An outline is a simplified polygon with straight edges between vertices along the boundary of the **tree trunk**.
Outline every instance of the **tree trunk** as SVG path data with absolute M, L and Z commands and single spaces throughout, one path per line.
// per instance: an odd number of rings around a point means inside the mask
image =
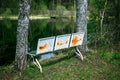
M 76 32 L 85 32 L 85 35 L 83 41 L 83 45 L 78 47 L 80 48 L 78 49 L 80 49 L 85 52 L 88 51 L 87 42 L 87 0 L 76 0 Z
M 103 10 L 100 11 L 100 15 L 101 17 L 100 22 L 101 34 L 101 39 L 103 36 L 103 26 L 105 13 L 106 12 L 107 0 L 106 0 L 104 6 Z
M 19 7 L 20 7 L 19 10 L 18 24 L 17 31 L 17 40 L 16 51 L 15 62 L 15 66 L 14 64 L 15 71 L 20 71 L 20 72 L 24 70 L 26 68 L 27 62 L 27 53 L 28 49 L 27 51 L 28 47 L 28 34 L 29 20 L 30 6 L 30 0 L 20 0 Z

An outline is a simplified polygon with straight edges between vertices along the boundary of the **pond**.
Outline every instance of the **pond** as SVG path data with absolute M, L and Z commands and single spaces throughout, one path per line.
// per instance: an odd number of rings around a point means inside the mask
M 29 49 L 28 49 L 29 51 L 36 50 L 37 44 L 37 42 L 39 38 L 43 38 L 47 37 L 60 35 L 65 34 L 67 34 L 75 32 L 75 22 L 74 20 L 70 20 L 65 18 L 60 18 L 62 19 L 50 19 L 34 20 L 30 20 L 29 35 L 29 44 L 28 42 Z M 11 63 L 14 59 L 15 55 L 16 41 L 16 34 L 17 24 L 17 20 L 3 19 L 4 20 L 0 20 L 0 28 L 1 26 L 0 33 L 0 65 L 4 64 L 5 63 Z

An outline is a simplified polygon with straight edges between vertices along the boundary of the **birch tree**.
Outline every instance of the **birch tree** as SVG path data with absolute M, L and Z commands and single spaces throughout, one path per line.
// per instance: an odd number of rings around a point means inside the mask
M 83 41 L 83 45 L 78 47 L 80 48 L 78 49 L 82 49 L 81 50 L 86 52 L 87 50 L 88 52 L 87 41 L 87 0 L 76 0 L 76 32 L 85 32 L 85 35 Z
M 19 7 L 19 13 L 18 20 L 17 35 L 17 40 L 16 49 L 15 64 L 14 66 L 16 71 L 20 71 L 20 72 L 26 68 L 27 62 L 27 56 L 28 42 L 28 35 L 29 21 L 30 7 L 30 0 L 20 0 Z

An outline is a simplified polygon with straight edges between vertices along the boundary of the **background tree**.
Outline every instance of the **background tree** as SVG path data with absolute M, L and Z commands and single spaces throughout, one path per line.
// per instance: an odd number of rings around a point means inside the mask
M 28 50 L 27 52 L 28 47 L 27 43 L 28 45 L 28 35 L 29 21 L 30 7 L 30 0 L 20 0 L 19 7 L 20 5 L 19 12 L 18 22 L 17 33 L 17 40 L 16 51 L 15 62 L 15 66 L 14 66 L 16 71 L 21 71 L 25 69 L 27 64 L 27 54 Z
M 89 31 L 87 32 L 92 33 L 96 34 L 95 35 L 94 41 L 95 39 L 97 43 L 97 45 L 101 46 L 105 46 L 105 43 L 108 47 L 108 45 L 113 47 L 112 43 L 113 44 L 115 43 L 119 43 L 120 30 L 119 32 L 118 30 L 120 29 L 119 25 L 120 25 L 119 19 L 120 21 L 120 9 L 119 5 L 120 7 L 119 3 L 120 1 L 118 0 L 112 1 L 114 0 L 97 0 L 99 1 L 93 0 L 89 0 L 89 8 L 90 12 L 89 21 Z M 95 30 L 92 30 L 93 29 Z
M 83 45 L 78 47 L 81 49 L 81 50 L 86 52 L 87 50 L 88 52 L 87 43 L 87 0 L 76 0 L 76 28 L 77 26 L 76 31 L 79 32 L 85 32 L 85 35 L 83 41 Z

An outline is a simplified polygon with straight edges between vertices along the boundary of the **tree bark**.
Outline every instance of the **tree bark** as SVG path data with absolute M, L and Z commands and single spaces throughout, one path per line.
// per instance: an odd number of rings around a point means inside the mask
M 15 62 L 15 66 L 14 64 L 15 71 L 20 71 L 20 72 L 24 70 L 26 68 L 27 62 L 27 55 L 28 49 L 27 51 L 28 47 L 28 33 L 29 21 L 30 7 L 30 0 L 20 0 L 19 7 L 20 7 L 19 10 L 18 24 L 17 31 L 17 38 L 16 51 Z
M 83 45 L 78 47 L 80 48 L 78 49 L 80 49 L 85 52 L 89 51 L 88 50 L 87 43 L 87 0 L 76 0 L 76 32 L 85 32 L 85 35 L 83 41 Z

